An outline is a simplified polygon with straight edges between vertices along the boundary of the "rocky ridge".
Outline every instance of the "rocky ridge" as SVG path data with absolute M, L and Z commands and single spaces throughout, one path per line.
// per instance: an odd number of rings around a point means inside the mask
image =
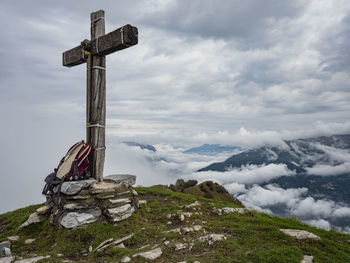
M 40 259 L 44 262 L 189 262 L 203 263 L 208 262 L 345 262 L 350 258 L 350 249 L 349 236 L 331 231 L 320 230 L 301 224 L 297 221 L 275 218 L 229 203 L 156 188 L 136 188 L 141 205 L 137 212 L 114 226 L 105 222 L 99 222 L 85 225 L 72 229 L 66 229 L 62 227 L 57 230 L 45 218 L 40 222 L 17 229 L 24 221 L 16 219 L 20 213 L 16 211 L 0 216 L 0 224 L 4 230 L 0 235 L 0 241 L 8 241 L 13 255 L 2 258 L 0 262 L 36 262 Z M 22 210 L 28 215 L 39 207 L 34 207 Z M 32 244 L 27 244 L 26 240 L 31 240 Z

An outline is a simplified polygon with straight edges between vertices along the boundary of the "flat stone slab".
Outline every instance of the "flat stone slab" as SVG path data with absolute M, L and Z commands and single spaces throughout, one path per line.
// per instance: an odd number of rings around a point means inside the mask
M 118 187 L 116 183 L 112 182 L 97 182 L 91 185 L 91 193 L 95 194 L 106 193 L 114 193 Z
M 22 260 L 17 260 L 13 263 L 34 263 L 38 261 L 43 259 L 50 258 L 49 254 L 48 256 L 39 256 L 31 258 L 21 259 Z
M 114 222 L 118 222 L 127 218 L 130 217 L 135 210 L 134 207 L 129 204 L 127 204 L 119 207 L 108 209 L 107 210 L 107 215 L 112 218 L 113 223 Z
M 280 229 L 280 231 L 284 232 L 286 234 L 299 240 L 306 239 L 312 239 L 318 240 L 322 239 L 318 236 L 310 232 L 304 230 L 290 229 Z
M 128 203 L 131 203 L 132 200 L 129 198 L 112 198 L 107 200 L 112 204 Z
M 140 205 L 147 204 L 147 200 L 142 200 L 142 199 L 138 201 L 139 206 Z
M 216 208 L 214 207 L 212 212 L 215 214 L 219 215 L 226 214 L 235 213 L 244 214 L 250 211 L 250 209 L 246 208 L 234 208 L 230 207 Z
M 90 197 L 92 196 L 87 194 L 83 195 L 79 194 L 80 195 L 74 195 L 66 196 L 66 199 L 73 200 L 84 200 L 92 198 Z
M 10 242 L 14 242 L 19 240 L 19 236 L 8 236 L 7 238 Z
M 177 251 L 182 250 L 187 248 L 187 245 L 182 243 L 178 243 L 179 244 L 175 244 L 174 248 L 176 252 Z
M 68 203 L 66 204 L 65 204 L 63 209 L 66 210 L 72 210 L 87 209 L 91 207 L 93 205 L 87 204 L 85 205 L 73 203 Z
M 182 228 L 183 233 L 186 233 L 184 234 L 191 232 L 196 231 L 196 232 L 201 230 L 203 227 L 199 225 L 195 225 L 192 227 L 186 227 Z
M 132 256 L 133 258 L 139 256 L 143 257 L 144 258 L 149 260 L 153 260 L 161 256 L 162 255 L 162 251 L 161 248 L 157 248 L 149 251 L 143 252 L 141 252 L 137 253 Z
M 0 257 L 0 263 L 9 263 L 13 262 L 14 258 L 11 256 L 7 257 Z
M 200 206 L 201 204 L 197 201 L 195 201 L 195 202 L 185 206 L 187 207 L 185 208 L 192 208 L 190 207 Z
M 303 259 L 302 259 L 301 263 L 313 263 L 313 256 L 304 255 Z
M 27 220 L 28 221 L 25 221 L 20 227 L 19 225 L 19 229 L 20 229 L 29 225 L 40 222 L 41 220 L 41 219 L 37 213 L 35 212 L 31 214 Z
M 107 181 L 112 181 L 116 183 L 120 183 L 120 182 L 124 183 L 126 187 L 128 187 L 134 185 L 136 182 L 136 177 L 135 175 L 125 174 L 112 174 L 114 175 L 109 175 L 103 178 L 104 181 L 109 182 Z
M 31 244 L 37 239 L 27 239 L 23 242 L 26 244 Z
M 43 215 L 49 212 L 50 211 L 50 207 L 46 205 L 45 205 L 41 207 L 39 207 L 36 211 L 36 213 L 39 215 Z
M 61 193 L 65 194 L 66 195 L 74 195 L 78 193 L 83 189 L 87 188 L 88 187 L 92 184 L 96 182 L 98 182 L 94 179 L 87 179 L 89 180 L 84 180 L 72 181 L 64 182 L 61 187 Z M 55 194 L 57 191 L 57 187 L 55 187 L 54 190 Z
M 131 261 L 131 258 L 127 256 L 124 256 L 121 260 L 120 262 L 122 263 L 126 263 Z
M 100 217 L 102 213 L 103 212 L 99 209 L 90 209 L 83 212 L 72 212 L 64 213 L 60 219 L 59 224 L 64 227 L 69 229 L 81 226 L 87 224 L 93 223 L 99 220 Z
M 9 241 L 5 241 L 0 243 L 0 258 L 3 257 L 10 257 L 12 256 L 10 246 L 11 248 L 11 243 Z
M 210 245 L 217 241 L 225 240 L 227 239 L 225 235 L 221 234 L 208 234 L 210 235 L 203 236 L 198 238 L 198 241 L 203 242 L 208 241 L 209 246 Z
M 171 229 L 167 231 L 162 232 L 166 234 L 171 233 L 181 233 L 181 228 L 173 228 L 175 229 Z

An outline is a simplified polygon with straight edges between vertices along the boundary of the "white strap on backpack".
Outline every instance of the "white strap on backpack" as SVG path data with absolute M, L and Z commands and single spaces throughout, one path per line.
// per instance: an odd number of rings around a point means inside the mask
M 63 161 L 59 166 L 56 175 L 56 177 L 60 179 L 62 178 L 71 170 L 73 161 L 76 159 L 77 155 L 83 146 L 84 146 L 84 142 L 79 142 L 81 143 L 78 143 L 73 147 L 67 153 L 63 159 Z

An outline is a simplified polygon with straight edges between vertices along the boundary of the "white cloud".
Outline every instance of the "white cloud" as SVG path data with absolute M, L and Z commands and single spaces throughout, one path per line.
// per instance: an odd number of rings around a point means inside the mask
M 304 194 L 307 192 L 307 188 L 299 188 L 283 189 L 273 185 L 269 185 L 264 188 L 256 185 L 248 190 L 248 192 L 239 196 L 239 200 L 249 207 L 252 205 L 263 207 L 271 206 L 281 204 L 285 204 L 289 206 L 293 206 L 300 198 Z
M 337 220 L 343 220 L 350 217 L 350 207 L 345 205 L 338 204 L 333 201 L 321 199 L 317 200 L 310 196 L 307 196 L 308 192 L 307 188 L 294 188 L 284 189 L 274 185 L 267 185 L 263 187 L 255 184 L 253 187 L 249 188 L 242 194 L 237 197 L 245 206 L 255 210 L 272 214 L 273 207 L 279 207 L 280 211 L 284 210 L 284 216 L 291 216 L 300 218 L 304 222 L 313 226 L 329 230 L 332 224 L 337 222 Z M 345 231 L 342 227 L 340 231 Z
M 232 182 L 234 183 L 225 184 L 224 186 L 228 192 L 232 195 L 237 196 L 238 194 L 245 193 L 248 191 L 246 188 L 244 184 L 238 184 L 240 183 Z
M 269 180 L 283 176 L 290 176 L 295 174 L 295 172 L 289 170 L 285 164 L 270 164 L 266 165 L 251 165 L 243 166 L 240 168 L 233 169 L 225 172 L 207 171 L 194 173 L 186 176 L 188 178 L 198 178 L 200 181 L 211 180 L 225 185 L 229 183 L 235 182 L 241 184 L 250 184 L 268 182 Z
M 301 217 L 314 216 L 320 216 L 328 218 L 333 213 L 331 212 L 335 209 L 334 204 L 335 206 L 334 202 L 332 202 L 324 200 L 316 200 L 312 197 L 308 197 L 302 200 L 291 207 L 292 211 L 291 212 L 293 215 Z
M 308 138 L 322 136 L 328 136 L 336 134 L 346 134 L 350 133 L 350 123 L 349 121 L 339 122 L 330 122 L 316 121 L 304 128 L 294 129 L 284 129 L 280 132 L 280 136 L 286 140 L 290 140 L 300 138 Z
M 321 219 L 317 219 L 313 220 L 308 220 L 302 221 L 305 223 L 309 225 L 313 226 L 317 228 L 328 230 L 331 230 L 331 225 L 327 220 Z
M 335 166 L 329 165 L 318 164 L 310 168 L 306 168 L 306 169 L 308 173 L 313 175 L 328 176 L 334 176 L 347 173 L 350 171 L 350 162 L 349 162 L 338 165 L 333 165 Z
M 332 216 L 339 218 L 344 217 L 350 217 L 350 207 L 338 207 L 332 212 Z
M 158 144 L 159 142 L 171 144 L 175 144 L 193 146 L 206 143 L 216 143 L 226 145 L 234 145 L 246 148 L 252 148 L 261 147 L 267 145 L 278 147 L 284 149 L 288 149 L 284 141 L 285 140 L 323 136 L 328 136 L 336 134 L 345 134 L 350 133 L 350 122 L 339 123 L 333 128 L 326 132 L 321 129 L 318 131 L 313 122 L 307 129 L 294 129 L 278 131 L 268 130 L 257 130 L 240 127 L 239 129 L 230 131 L 226 130 L 219 130 L 215 132 L 198 132 L 194 130 L 183 131 L 174 124 L 164 124 L 157 121 L 149 121 L 146 123 L 135 120 L 112 119 L 108 119 L 107 124 L 108 128 L 107 132 L 112 136 L 117 136 L 121 139 L 128 140 L 144 141 L 149 143 Z M 334 149 L 339 152 L 332 152 L 331 147 L 325 146 L 324 150 L 331 156 L 335 153 L 340 159 L 343 154 L 343 159 L 348 158 L 349 154 L 345 155 L 345 150 Z M 332 127 L 335 123 L 323 123 L 323 126 L 327 126 Z M 319 147 L 317 144 L 315 147 Z
M 186 149 L 182 147 L 176 148 L 166 144 L 155 144 L 156 152 L 145 150 L 135 146 L 131 147 L 119 142 L 114 137 L 107 147 L 106 156 L 106 164 L 105 175 L 113 173 L 131 173 L 137 175 L 137 184 L 148 186 L 156 184 L 170 184 L 175 182 L 179 178 L 183 177 L 183 175 L 192 173 L 197 170 L 215 161 L 222 161 L 228 157 L 227 155 L 211 156 L 203 156 L 192 154 L 185 154 L 181 153 Z
M 315 148 L 319 149 L 326 153 L 330 159 L 331 161 L 340 162 L 350 162 L 350 153 L 348 149 L 346 149 L 336 148 L 324 145 L 317 143 L 319 144 L 315 144 Z M 344 145 L 342 143 L 335 141 L 334 144 L 339 144 L 338 147 L 344 147 Z

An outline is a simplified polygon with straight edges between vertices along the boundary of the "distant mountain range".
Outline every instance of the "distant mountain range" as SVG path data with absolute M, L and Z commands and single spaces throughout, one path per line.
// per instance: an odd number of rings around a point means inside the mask
M 350 205 L 350 193 L 349 189 L 350 183 L 350 171 L 343 164 L 349 164 L 350 148 L 350 134 L 345 135 L 335 135 L 327 137 L 326 136 L 314 138 L 285 141 L 284 147 L 277 147 L 265 146 L 260 148 L 248 150 L 230 157 L 223 162 L 214 163 L 197 171 L 219 171 L 223 172 L 232 169 L 238 169 L 243 166 L 252 165 L 285 164 L 290 170 L 295 171 L 295 176 L 284 176 L 273 179 L 260 185 L 277 184 L 284 189 L 306 187 L 309 195 L 316 199 L 320 199 L 331 200 L 340 203 Z M 281 208 L 277 206 L 276 214 L 284 215 Z M 345 169 L 334 169 L 334 167 L 345 167 Z M 333 222 L 335 224 L 342 225 L 342 222 Z
M 196 147 L 194 147 L 184 151 L 183 153 L 188 154 L 194 154 L 203 155 L 214 156 L 223 153 L 232 153 L 236 152 L 236 153 L 243 150 L 244 149 L 236 146 L 231 146 L 216 144 L 203 144 L 203 145 Z
M 333 149 L 347 150 L 350 149 L 350 134 L 348 135 L 335 135 L 327 137 L 325 136 L 315 138 L 301 139 L 286 141 L 284 146 L 279 147 L 265 146 L 260 148 L 248 150 L 238 154 L 233 155 L 223 162 L 214 163 L 208 166 L 198 170 L 198 172 L 205 171 L 221 171 L 221 172 L 247 165 L 278 164 L 285 164 L 290 170 L 294 170 L 299 174 L 306 173 L 308 168 L 312 167 L 317 164 L 332 165 L 340 164 L 339 160 L 335 160 L 332 156 Z

